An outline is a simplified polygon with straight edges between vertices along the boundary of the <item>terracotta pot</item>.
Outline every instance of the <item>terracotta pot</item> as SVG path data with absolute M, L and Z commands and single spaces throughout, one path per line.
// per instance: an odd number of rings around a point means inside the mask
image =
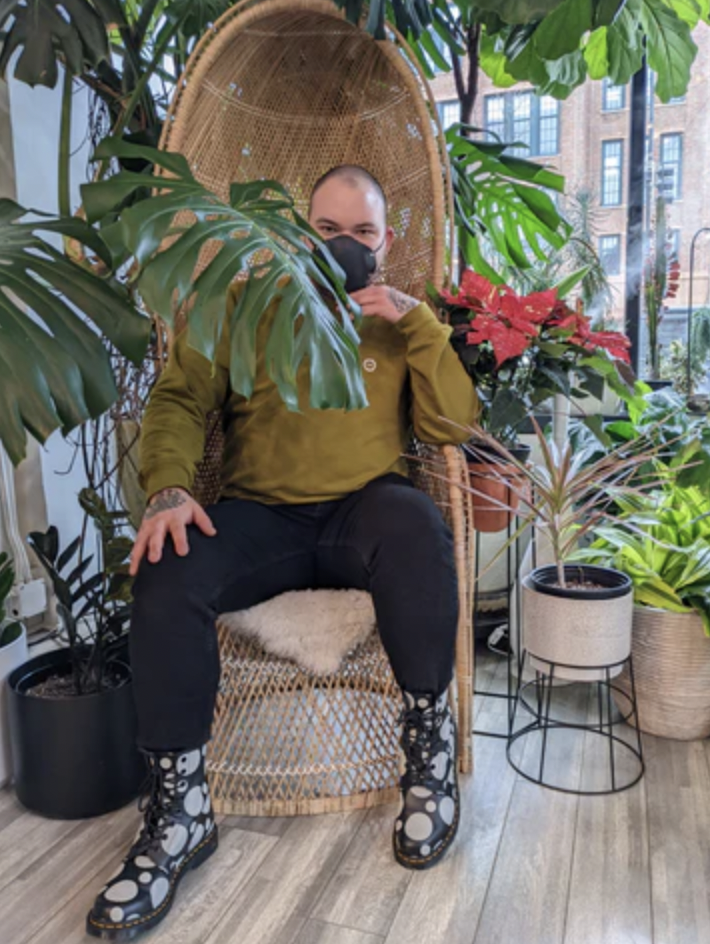
M 500 459 L 489 462 L 469 456 L 467 460 L 471 487 L 476 490 L 472 495 L 474 527 L 477 531 L 484 533 L 495 533 L 506 529 L 511 518 L 519 504 L 518 493 L 526 480 L 513 465 L 506 466 Z M 508 450 L 520 461 L 526 461 L 530 453 L 530 447 L 526 445 Z M 506 480 L 502 481 L 501 476 Z

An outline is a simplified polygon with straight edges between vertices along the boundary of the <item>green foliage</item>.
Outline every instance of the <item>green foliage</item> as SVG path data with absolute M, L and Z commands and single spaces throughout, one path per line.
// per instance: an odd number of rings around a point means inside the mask
M 545 260 L 552 249 L 560 249 L 569 236 L 570 228 L 545 190 L 563 191 L 564 177 L 534 162 L 504 154 L 507 144 L 473 139 L 468 135 L 481 130 L 458 123 L 446 131 L 446 138 L 451 165 L 457 227 L 461 249 L 472 267 L 498 284 L 504 279 L 481 255 L 479 243 L 485 239 L 500 256 L 521 268 L 528 268 L 534 259 Z
M 266 359 L 281 396 L 290 410 L 298 410 L 297 371 L 304 358 L 309 360 L 311 405 L 318 408 L 358 409 L 367 405 L 359 358 L 358 337 L 350 315 L 360 313 L 344 292 L 344 275 L 320 237 L 295 210 L 292 198 L 278 182 L 266 180 L 231 185 L 228 204 L 195 180 L 183 155 L 133 145 L 118 139 L 104 139 L 94 156 L 145 157 L 171 175 L 159 177 L 160 193 L 121 209 L 127 199 L 146 187 L 146 175 L 123 170 L 108 179 L 81 187 L 88 221 L 113 219 L 108 228 L 117 264 L 132 255 L 141 267 L 135 284 L 148 307 L 172 324 L 181 305 L 189 303 L 188 328 L 190 345 L 213 361 L 225 318 L 225 298 L 229 284 L 240 271 L 249 270 L 249 278 L 229 321 L 231 340 L 230 376 L 232 389 L 248 398 L 253 388 L 256 366 L 256 326 L 271 299 L 278 298 L 274 323 L 266 347 Z M 193 275 L 200 253 L 207 243 L 222 245 L 198 276 Z M 306 235 L 326 254 L 334 271 L 329 273 L 303 241 Z M 173 224 L 177 213 L 193 213 L 196 222 L 184 227 Z M 323 296 L 330 298 L 336 314 L 331 311 Z
M 53 525 L 45 532 L 30 532 L 28 541 L 48 574 L 55 593 L 64 636 L 70 651 L 76 695 L 101 690 L 114 648 L 120 640 L 130 621 L 132 599 L 131 593 L 132 579 L 128 572 L 128 560 L 134 543 L 122 533 L 128 516 L 123 510 L 109 511 L 97 493 L 85 487 L 79 494 L 80 505 L 97 528 L 99 539 L 98 570 L 89 577 L 85 575 L 96 555 L 84 553 L 82 535 L 77 536 L 65 549 L 60 548 L 58 529 Z
M 627 446 L 642 449 L 648 446 L 658 447 L 653 467 L 660 470 L 664 478 L 680 488 L 697 488 L 706 499 L 710 500 L 710 422 L 707 416 L 689 413 L 684 397 L 671 389 L 664 389 L 648 393 L 628 403 L 629 419 L 610 422 L 600 430 L 593 431 L 574 422 L 571 426 L 571 439 L 575 448 L 583 451 L 590 461 L 612 448 Z M 651 470 L 648 465 L 642 472 L 648 474 Z
M 110 262 L 110 251 L 99 233 L 78 218 L 55 218 L 36 210 L 25 210 L 10 199 L 0 199 L 0 434 L 0 438 L 14 463 L 18 463 L 26 454 L 26 430 L 42 443 L 58 427 L 65 434 L 81 423 L 104 412 L 116 398 L 116 386 L 102 335 L 135 364 L 140 363 L 147 347 L 151 321 L 135 310 L 123 288 L 74 262 L 37 234 L 41 231 L 74 239 L 91 249 L 104 264 Z M 20 221 L 28 213 L 37 214 L 41 219 L 29 222 Z
M 594 528 L 592 545 L 576 553 L 575 558 L 612 567 L 628 575 L 634 584 L 634 598 L 637 603 L 677 612 L 696 611 L 702 619 L 706 635 L 710 636 L 710 499 L 697 488 L 681 488 L 671 482 L 663 488 L 650 494 L 616 498 L 621 511 L 613 523 Z

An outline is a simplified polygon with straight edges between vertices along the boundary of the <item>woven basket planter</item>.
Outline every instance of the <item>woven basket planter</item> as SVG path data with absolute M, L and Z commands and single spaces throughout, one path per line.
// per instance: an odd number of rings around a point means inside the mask
M 598 591 L 572 587 L 563 589 L 553 585 L 556 569 L 553 564 L 534 569 L 523 581 L 523 644 L 530 656 L 532 666 L 546 674 L 550 674 L 550 663 L 555 663 L 554 677 L 582 681 L 604 680 L 607 676 L 605 670 L 593 671 L 596 666 L 613 666 L 627 658 L 631 650 L 631 631 L 633 607 L 633 588 L 631 582 L 617 571 L 589 565 L 565 565 L 565 577 L 571 581 L 580 570 L 586 579 L 604 584 Z M 609 671 L 609 678 L 619 674 L 622 666 L 618 665 Z M 586 667 L 581 669 L 565 666 Z
M 695 613 L 680 613 L 644 606 L 635 606 L 633 619 L 632 652 L 640 728 L 643 732 L 657 736 L 682 740 L 702 739 L 710 736 L 710 639 L 705 635 L 700 617 Z M 630 691 L 629 672 L 625 669 L 616 682 L 625 693 Z M 614 696 L 620 710 L 628 710 L 628 701 L 622 696 Z

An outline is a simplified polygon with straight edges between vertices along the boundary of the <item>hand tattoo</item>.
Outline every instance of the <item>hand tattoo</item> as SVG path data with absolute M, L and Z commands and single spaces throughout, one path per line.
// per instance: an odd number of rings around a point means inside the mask
M 147 519 L 151 518 L 163 511 L 178 507 L 187 501 L 187 495 L 181 490 L 177 488 L 169 487 L 160 491 L 156 494 L 145 512 L 144 518 Z
M 388 289 L 391 302 L 400 314 L 405 314 L 419 304 L 418 300 L 399 291 L 391 287 Z

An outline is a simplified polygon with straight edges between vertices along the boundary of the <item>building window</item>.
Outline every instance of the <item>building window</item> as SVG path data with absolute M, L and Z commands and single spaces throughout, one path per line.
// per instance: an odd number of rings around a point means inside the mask
M 608 140 L 602 142 L 602 169 L 601 192 L 601 205 L 606 206 L 613 206 L 622 204 L 623 141 L 619 140 Z
M 661 172 L 660 179 L 663 183 L 663 194 L 670 202 L 681 198 L 682 179 L 682 159 L 683 137 L 681 133 L 661 134 L 659 163 Z
M 671 228 L 669 232 L 669 256 L 673 259 L 679 261 L 680 257 L 680 244 L 681 230 L 678 228 Z
M 523 156 L 544 156 L 557 154 L 559 150 L 559 102 L 550 96 L 539 96 L 531 91 L 486 95 L 484 101 L 484 122 L 485 130 L 499 137 L 501 141 L 519 144 L 523 146 L 507 148 L 508 153 Z
M 445 131 L 460 120 L 460 108 L 458 99 L 439 101 L 438 106 L 440 121 Z
M 602 267 L 607 276 L 621 275 L 621 237 L 618 233 L 613 235 L 604 235 L 599 238 L 599 255 Z
M 617 111 L 623 109 L 626 103 L 626 87 L 612 84 L 608 78 L 604 78 L 602 85 L 602 111 Z

